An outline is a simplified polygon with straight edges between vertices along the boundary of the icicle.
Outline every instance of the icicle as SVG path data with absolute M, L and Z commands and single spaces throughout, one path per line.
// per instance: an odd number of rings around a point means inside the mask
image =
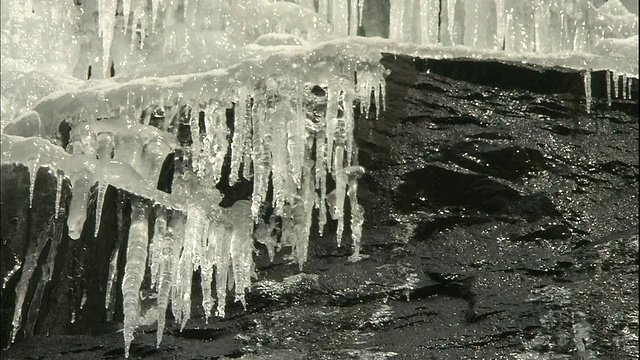
M 584 85 L 585 92 L 586 112 L 590 114 L 591 103 L 592 99 L 591 80 L 591 72 L 588 70 L 583 73 Z
M 39 234 L 37 241 L 35 243 L 31 243 L 26 253 L 21 276 L 15 290 L 16 296 L 12 324 L 11 343 L 14 343 L 17 333 L 21 327 L 22 323 L 22 308 L 27 295 L 31 278 L 37 266 L 40 255 L 43 249 L 50 238 L 49 234 L 55 222 L 51 221 L 48 228 Z
M 353 0 L 349 1 L 350 6 L 349 11 L 349 30 L 348 35 L 355 36 L 357 35 L 358 25 L 359 24 L 358 20 L 359 12 L 358 3 L 356 0 Z
M 252 123 L 253 105 L 252 98 L 248 97 L 246 101 L 245 114 L 246 127 L 247 127 L 246 131 L 247 135 L 244 140 L 244 155 L 242 161 L 243 164 L 242 169 L 242 177 L 247 180 L 249 180 L 253 177 L 252 170 L 252 163 L 253 143 L 252 139 L 253 135 Z
M 176 315 L 176 320 L 180 325 L 180 329 L 183 330 L 191 314 L 191 293 L 193 272 L 200 264 L 201 241 L 205 231 L 209 225 L 209 221 L 204 210 L 198 204 L 194 203 L 189 205 L 185 227 L 183 248 L 178 261 L 178 281 L 173 283 L 178 287 L 176 301 L 172 301 L 172 308 Z M 195 195 L 196 198 L 201 196 Z
M 628 78 L 625 72 L 622 74 L 621 91 L 621 98 L 623 99 L 627 99 L 627 94 Z
M 393 41 L 404 41 L 404 32 L 405 32 L 403 20 L 404 20 L 405 6 L 405 0 L 390 1 L 390 16 L 389 35 L 389 39 Z
M 39 166 L 40 159 L 40 155 L 38 154 L 35 159 L 31 159 L 28 163 L 29 173 L 30 177 L 29 196 L 29 207 L 31 210 L 33 201 L 35 186 L 37 175 L 40 165 Z
M 110 57 L 111 45 L 113 40 L 116 8 L 117 6 L 117 0 L 99 0 L 99 21 L 100 33 L 103 39 L 103 54 L 102 58 L 103 74 L 103 78 L 108 78 L 110 68 L 109 63 Z
M 55 219 L 58 219 L 60 209 L 62 194 L 62 187 L 64 179 L 64 175 L 63 175 L 57 171 L 56 172 L 56 188 L 55 209 Z
M 193 161 L 192 166 L 195 172 L 200 175 L 205 173 L 205 166 L 204 162 L 208 159 L 210 154 L 203 149 L 203 145 L 201 139 L 202 137 L 199 124 L 199 111 L 196 109 L 190 109 L 189 112 L 189 126 L 192 141 L 191 148 L 192 157 Z
M 221 230 L 224 234 L 224 225 L 222 225 L 216 220 L 210 221 L 206 242 L 204 246 L 204 255 L 201 262 L 201 276 L 202 302 L 202 306 L 205 312 L 205 323 L 208 324 L 208 321 L 211 316 L 211 312 L 214 304 L 214 299 L 212 295 L 213 267 L 215 263 L 215 251 L 217 243 L 216 233 Z
M 49 253 L 45 262 L 42 266 L 42 273 L 35 292 L 31 299 L 31 303 L 29 306 L 29 313 L 25 327 L 27 336 L 33 336 L 33 331 L 36 325 L 40 311 L 40 307 L 42 304 L 42 300 L 47 284 L 51 279 L 55 266 L 56 255 L 58 254 L 58 246 L 62 240 L 62 232 L 55 223 L 53 226 L 53 234 L 51 237 L 51 244 L 49 247 Z
M 167 225 L 167 214 L 166 209 L 158 205 L 155 210 L 155 216 L 154 230 L 149 247 L 149 261 L 151 272 L 151 286 L 155 288 L 159 287 L 160 277 L 160 268 L 164 259 L 164 255 L 163 254 L 165 249 Z
M 343 105 L 343 122 L 345 126 L 345 148 L 347 156 L 346 161 L 346 165 L 350 166 L 353 160 L 358 161 L 356 159 L 351 158 L 354 153 L 354 144 L 353 133 L 355 126 L 354 120 L 353 103 L 353 99 L 351 94 L 345 94 Z M 369 93 L 371 89 L 369 86 Z
M 171 289 L 170 293 L 171 299 L 171 309 L 175 322 L 179 324 L 181 322 L 182 312 L 182 285 L 183 273 L 180 271 L 181 267 L 180 259 L 182 255 L 182 251 L 185 245 L 185 229 L 186 217 L 181 216 L 181 214 L 174 213 L 174 218 L 178 214 L 173 231 L 174 240 L 173 241 L 171 267 Z M 188 281 L 191 285 L 191 274 L 190 272 Z M 174 219 L 172 217 L 172 224 L 174 223 Z
M 123 13 L 124 27 L 124 31 L 125 35 L 129 26 L 129 19 L 131 11 L 131 1 L 133 0 L 122 0 Z
M 226 297 L 226 293 L 228 278 L 228 272 L 230 264 L 230 251 L 232 228 L 232 224 L 224 224 L 223 226 L 219 226 L 216 235 L 215 262 L 216 266 L 215 277 L 216 282 L 217 308 L 217 316 L 221 317 L 225 317 Z M 230 216 L 225 208 L 226 217 Z
M 158 306 L 157 333 L 157 347 L 159 347 L 162 340 L 166 319 L 166 314 L 168 306 L 170 292 L 172 285 L 172 271 L 174 268 L 174 261 L 176 256 L 174 251 L 181 246 L 180 236 L 184 231 L 184 217 L 178 213 L 174 213 L 166 229 L 164 245 L 160 258 L 160 262 L 158 268 L 158 274 L 159 278 L 158 285 L 158 298 L 157 302 Z M 166 219 L 166 211 L 163 211 L 162 217 Z M 173 286 L 177 287 L 179 285 L 174 283 Z
M 611 84 L 611 75 L 609 71 L 607 70 L 605 70 L 605 79 L 606 87 L 607 105 L 610 107 L 612 103 L 612 96 L 611 91 L 612 93 Z
M 96 205 L 95 226 L 94 237 L 97 237 L 100 229 L 101 217 L 103 209 L 104 201 L 106 195 L 106 191 L 108 187 L 108 183 L 104 180 L 98 182 L 97 195 Z
M 73 187 L 71 201 L 69 208 L 69 212 L 67 220 L 70 238 L 76 240 L 80 238 L 87 214 L 87 206 L 91 182 L 90 178 L 91 174 L 87 173 L 82 173 L 74 175 L 75 181 L 73 181 Z
M 632 82 L 631 78 L 627 78 L 627 95 L 628 99 L 632 99 Z
M 421 39 L 421 44 L 434 44 L 438 42 L 439 11 L 440 11 L 440 0 L 420 0 L 420 12 L 418 16 L 420 17 Z
M 252 256 L 253 250 L 253 240 L 252 236 L 253 228 L 253 223 L 247 220 L 250 216 L 250 202 L 242 199 L 234 203 L 231 208 L 231 222 L 233 225 L 231 235 L 230 248 L 232 269 L 235 286 L 235 302 L 240 301 L 246 310 L 245 289 L 250 288 L 250 282 L 254 272 L 254 265 Z
M 119 251 L 124 239 L 123 229 L 125 225 L 124 212 L 124 194 L 120 191 L 118 191 L 116 204 L 117 208 L 117 224 L 118 234 L 114 248 L 111 257 L 109 265 L 109 270 L 105 294 L 105 308 L 107 311 L 107 320 L 111 321 L 113 318 L 115 310 L 115 301 L 116 297 L 114 293 L 116 281 L 117 280 Z
M 302 168 L 304 164 L 305 146 L 307 132 L 305 127 L 306 123 L 306 110 L 303 103 L 303 89 L 298 85 L 297 92 L 297 96 L 295 102 L 295 113 L 292 109 L 289 116 L 293 117 L 286 123 L 287 139 L 287 152 L 289 163 L 289 175 L 296 188 L 300 188 L 301 184 Z M 293 185 L 290 186 L 293 194 Z
M 358 26 L 362 26 L 363 16 L 364 4 L 364 0 L 357 0 L 358 2 Z
M 217 103 L 213 103 L 205 109 L 205 122 L 206 132 L 205 141 L 203 144 L 203 155 L 207 156 L 206 161 L 213 162 L 207 170 L 211 179 L 214 184 L 218 183 L 221 177 L 224 160 L 227 152 L 228 146 L 227 135 L 229 130 L 226 125 L 226 109 Z
M 272 163 L 270 148 L 272 143 L 272 136 L 270 120 L 266 115 L 266 100 L 261 100 L 254 105 L 254 113 L 252 117 L 253 129 L 253 150 L 252 154 L 254 170 L 254 185 L 252 197 L 252 217 L 256 223 L 259 217 L 261 204 L 266 198 L 269 175 L 271 171 Z
M 457 44 L 457 37 L 455 23 L 455 12 L 456 4 L 457 0 L 449 0 L 447 8 L 448 22 L 448 29 L 451 42 L 452 46 Z
M 344 211 L 345 189 L 347 182 L 346 176 L 342 170 L 342 166 L 344 151 L 343 147 L 340 145 L 336 147 L 336 154 L 334 158 L 334 171 L 336 172 L 335 179 L 336 184 L 335 195 L 335 202 L 333 206 L 334 210 L 333 213 L 333 218 L 338 220 L 336 235 L 338 248 L 341 246 L 342 236 L 344 225 Z
M 144 276 L 147 259 L 148 237 L 148 211 L 147 206 L 142 199 L 136 198 L 131 199 L 131 222 L 127 246 L 125 271 L 122 284 L 124 322 L 123 329 L 123 333 L 125 344 L 125 357 L 129 358 L 129 350 L 134 336 L 134 332 L 140 320 L 140 289 Z
M 362 225 L 364 221 L 364 209 L 358 202 L 357 196 L 358 180 L 364 173 L 364 168 L 360 166 L 353 166 L 345 168 L 343 171 L 348 178 L 348 196 L 350 201 L 351 213 L 351 228 L 353 244 L 353 254 L 349 257 L 349 261 L 355 262 L 360 260 L 365 256 L 360 253 L 360 243 L 362 235 Z
M 315 137 L 316 148 L 315 177 L 315 183 L 316 189 L 320 189 L 320 195 L 315 204 L 319 211 L 318 219 L 319 233 L 322 236 L 327 219 L 326 214 L 326 187 L 327 165 L 326 146 L 325 137 L 326 139 L 325 131 L 319 131 Z
M 247 90 L 243 87 L 238 92 L 238 99 L 235 105 L 234 113 L 235 117 L 233 135 L 231 146 L 231 157 L 229 181 L 230 186 L 234 185 L 238 180 L 240 165 L 244 157 L 246 151 L 245 146 L 247 138 L 250 138 L 250 127 L 247 123 L 248 118 L 246 117 L 247 105 Z M 249 165 L 246 163 L 245 167 Z
M 326 160 L 327 168 L 331 168 L 331 162 L 333 154 L 334 142 L 334 138 L 337 124 L 338 108 L 340 93 L 340 91 L 330 86 L 327 90 L 328 97 L 327 98 L 327 108 L 325 117 L 326 129 Z
M 161 0 L 151 0 L 152 8 L 152 22 L 151 24 L 152 28 L 152 32 L 156 33 L 155 32 L 155 26 L 159 9 L 160 3 Z
M 108 321 L 113 315 L 110 310 L 114 308 L 115 294 L 113 294 L 114 287 L 117 277 L 117 267 L 119 252 L 119 242 L 114 249 L 113 253 L 112 253 L 109 265 L 109 272 L 108 276 L 106 289 L 105 294 L 105 309 L 108 310 L 107 315 Z
M 611 79 L 613 86 L 613 98 L 619 98 L 619 76 L 617 72 L 616 71 L 612 71 L 611 74 Z
M 333 27 L 333 31 L 338 34 L 343 35 L 349 35 L 349 14 L 348 1 L 343 1 L 333 0 L 330 2 L 331 8 L 331 20 L 330 22 Z

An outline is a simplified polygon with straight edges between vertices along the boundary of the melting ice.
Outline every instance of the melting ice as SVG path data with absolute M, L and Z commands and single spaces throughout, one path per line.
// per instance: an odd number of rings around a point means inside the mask
M 630 96 L 629 76 L 637 76 L 638 18 L 614 0 L 597 7 L 586 1 L 422 0 L 391 0 L 389 39 L 354 37 L 371 27 L 365 15 L 379 10 L 374 1 L 356 0 L 183 0 L 108 0 L 77 2 L 71 0 L 44 2 L 2 2 L 2 163 L 20 164 L 29 168 L 31 206 L 38 168 L 45 167 L 56 177 L 57 192 L 51 225 L 59 235 L 65 225 L 72 240 L 82 235 L 92 187 L 97 184 L 95 236 L 99 235 L 103 203 L 109 185 L 132 196 L 123 283 L 124 335 L 127 356 L 136 327 L 154 318 L 158 326 L 157 344 L 161 341 L 168 309 L 183 329 L 190 317 L 193 271 L 201 271 L 202 304 L 207 321 L 213 315 L 224 316 L 228 291 L 245 306 L 245 293 L 256 275 L 253 260 L 255 246 L 265 246 L 270 258 L 286 247 L 302 269 L 306 259 L 311 226 L 317 220 L 321 234 L 329 217 L 337 222 L 337 243 L 340 247 L 345 227 L 349 226 L 353 247 L 352 262 L 361 259 L 360 244 L 365 211 L 357 199 L 358 180 L 367 170 L 358 165 L 354 135 L 357 115 L 385 109 L 384 69 L 379 62 L 382 51 L 428 57 L 456 57 L 497 58 L 548 65 L 561 65 L 584 70 L 586 110 L 590 111 L 591 69 L 611 69 L 607 92 L 611 98 Z M 22 326 L 32 331 L 36 318 L 22 319 L 22 309 L 31 275 L 48 240 L 53 242 L 31 307 L 36 310 L 54 267 L 55 248 L 60 239 L 39 238 L 24 261 L 17 291 L 12 338 Z M 223 197 L 215 187 L 223 180 L 222 169 L 228 151 L 230 156 L 230 185 L 245 179 L 254 183 L 251 196 L 228 207 L 219 206 Z M 111 256 L 105 303 L 109 318 L 113 316 L 119 255 L 117 248 Z M 171 153 L 178 154 L 171 193 L 159 190 L 157 184 L 163 164 Z M 156 302 L 153 309 L 142 309 L 140 295 L 144 275 L 149 273 Z M 61 208 L 63 185 L 68 180 L 73 188 L 69 208 Z M 71 128 L 68 144 L 60 134 L 61 124 Z M 189 128 L 187 139 L 179 138 L 179 128 Z M 273 216 L 266 218 L 264 208 L 273 208 Z M 117 223 L 125 224 L 120 208 Z

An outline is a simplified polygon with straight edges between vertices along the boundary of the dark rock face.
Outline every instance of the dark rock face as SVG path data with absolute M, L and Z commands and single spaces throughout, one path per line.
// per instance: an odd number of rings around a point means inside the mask
M 476 60 L 425 60 L 386 54 L 382 63 L 388 68 L 386 108 L 377 120 L 361 118 L 356 129 L 361 164 L 368 170 L 359 182 L 359 200 L 366 210 L 362 251 L 370 257 L 357 263 L 348 263 L 350 244 L 348 232 L 339 249 L 330 223 L 323 236 L 311 236 L 308 262 L 302 273 L 280 253 L 271 264 L 263 246 L 256 244 L 259 280 L 248 295 L 248 310 L 229 302 L 226 318 L 204 323 L 200 299 L 193 298 L 192 319 L 181 333 L 175 326 L 167 329 L 161 348 L 155 349 L 155 326 L 141 327 L 130 353 L 139 358 L 209 358 L 250 356 L 290 359 L 309 358 L 499 358 L 566 357 L 621 359 L 638 357 L 638 303 L 638 81 L 632 80 L 632 100 L 614 99 L 608 107 L 604 84 L 605 72 L 595 72 L 592 77 L 594 99 L 590 114 L 586 114 L 582 73 L 573 71 Z M 115 249 L 124 257 L 128 214 L 127 195 L 109 188 L 99 238 L 93 239 L 94 204 L 82 237 L 77 241 L 66 240 L 64 220 L 50 221 L 55 199 L 55 180 L 42 169 L 37 179 L 33 210 L 28 206 L 28 174 L 25 167 L 2 166 L 2 276 L 21 261 L 40 240 L 44 246 L 28 292 L 42 301 L 36 322 L 34 299 L 24 304 L 24 316 L 34 318 L 24 330 L 34 335 L 1 352 L 4 359 L 63 355 L 67 358 L 119 358 L 123 356 L 122 334 L 116 331 L 122 318 L 120 284 L 116 285 L 116 308 L 105 311 L 104 297 L 108 264 Z M 8 279 L 2 290 L 2 344 L 7 345 L 20 270 Z M 37 286 L 48 256 L 56 257 L 52 279 L 39 291 Z M 220 189 L 231 197 L 244 197 L 248 183 L 232 189 Z M 62 232 L 62 242 L 51 256 L 56 232 Z M 68 200 L 68 183 L 62 201 Z

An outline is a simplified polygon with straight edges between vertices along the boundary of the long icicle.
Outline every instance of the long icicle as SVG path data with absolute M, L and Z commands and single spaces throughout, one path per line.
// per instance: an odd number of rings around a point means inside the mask
M 131 202 L 131 223 L 129 234 L 127 249 L 125 269 L 122 285 L 123 301 L 124 323 L 123 333 L 125 344 L 125 357 L 128 359 L 131 343 L 134 337 L 134 332 L 138 324 L 140 316 L 140 289 L 144 276 L 147 259 L 148 235 L 148 210 L 144 200 L 135 197 Z

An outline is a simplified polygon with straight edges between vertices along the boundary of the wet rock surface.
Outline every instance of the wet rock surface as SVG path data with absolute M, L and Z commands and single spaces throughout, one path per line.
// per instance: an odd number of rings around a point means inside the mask
M 265 248 L 257 244 L 258 280 L 247 297 L 248 309 L 229 301 L 226 319 L 211 319 L 207 325 L 195 288 L 191 321 L 181 333 L 176 325 L 166 330 L 161 347 L 155 348 L 155 325 L 141 326 L 131 347 L 132 358 L 185 359 L 245 358 L 312 359 L 453 359 L 457 358 L 510 359 L 626 359 L 638 357 L 638 81 L 632 80 L 632 100 L 615 98 L 607 105 L 603 71 L 592 75 L 594 100 L 587 114 L 581 72 L 477 60 L 428 60 L 385 54 L 382 61 L 388 69 L 386 107 L 377 120 L 362 118 L 356 130 L 360 162 L 368 171 L 360 180 L 359 199 L 366 210 L 362 251 L 370 257 L 355 263 L 347 261 L 351 246 L 347 232 L 341 248 L 335 246 L 335 224 L 329 224 L 324 236 L 312 235 L 308 260 L 302 272 L 280 252 L 270 264 Z M 122 358 L 124 354 L 121 329 L 120 285 L 116 285 L 116 307 L 105 311 L 105 286 L 110 258 L 116 247 L 124 257 L 126 222 L 118 224 L 118 212 L 126 219 L 128 196 L 109 188 L 99 237 L 93 239 L 94 203 L 79 241 L 66 240 L 64 221 L 52 219 L 56 180 L 42 168 L 37 180 L 33 209 L 29 210 L 27 168 L 2 165 L 2 273 L 4 277 L 41 240 L 44 246 L 28 292 L 33 296 L 25 304 L 23 316 L 31 319 L 12 347 L 2 350 L 2 358 L 15 359 L 64 357 L 69 359 Z M 16 287 L 22 271 L 18 271 L 2 283 L 2 345 L 6 347 L 11 326 Z M 37 287 L 48 255 L 56 257 L 56 267 L 47 286 Z M 222 191 L 241 198 L 246 191 L 241 187 Z M 53 255 L 50 248 L 58 231 L 63 238 Z M 62 201 L 68 201 L 68 183 Z

